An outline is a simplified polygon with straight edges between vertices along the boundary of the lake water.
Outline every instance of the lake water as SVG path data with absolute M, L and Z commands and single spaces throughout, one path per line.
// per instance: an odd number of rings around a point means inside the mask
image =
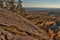
M 41 10 L 55 10 L 59 9 L 60 11 L 60 8 L 23 8 L 27 11 L 34 11 L 38 10 L 36 11 Z

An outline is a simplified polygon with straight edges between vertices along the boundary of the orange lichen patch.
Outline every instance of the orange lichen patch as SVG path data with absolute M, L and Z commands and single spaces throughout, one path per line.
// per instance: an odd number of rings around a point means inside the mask
M 60 37 L 60 30 L 58 33 L 58 37 Z
M 53 31 L 49 29 L 49 34 L 50 38 L 53 38 L 55 34 L 54 33 Z
M 60 18 L 57 19 L 60 20 Z
M 43 28 L 44 23 L 40 24 L 36 24 L 41 27 L 42 26 Z
M 36 24 L 38 22 L 34 22 L 32 21 L 33 24 Z
M 45 25 L 49 25 L 56 22 L 53 21 L 47 21 L 46 20 Z
M 60 31 L 60 28 L 59 29 Z

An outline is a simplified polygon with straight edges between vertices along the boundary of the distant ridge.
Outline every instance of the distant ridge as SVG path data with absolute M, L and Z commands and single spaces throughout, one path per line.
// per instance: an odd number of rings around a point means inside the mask
M 27 10 L 25 11 L 34 11 L 45 10 L 60 10 L 60 8 L 37 8 L 29 7 L 25 7 L 23 8 Z

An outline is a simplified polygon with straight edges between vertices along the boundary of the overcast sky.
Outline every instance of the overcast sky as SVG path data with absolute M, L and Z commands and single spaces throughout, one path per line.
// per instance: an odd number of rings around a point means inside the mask
M 22 0 L 23 2 L 23 7 L 45 7 L 56 8 L 60 8 L 60 0 Z

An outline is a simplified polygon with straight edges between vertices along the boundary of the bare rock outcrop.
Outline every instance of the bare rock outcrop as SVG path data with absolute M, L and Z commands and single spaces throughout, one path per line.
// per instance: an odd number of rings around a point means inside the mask
M 25 18 L 18 14 L 13 12 L 8 11 L 4 9 L 1 9 L 0 7 L 0 40 L 50 40 L 49 36 L 48 35 L 44 30 L 40 29 L 40 28 L 29 21 L 25 19 Z

